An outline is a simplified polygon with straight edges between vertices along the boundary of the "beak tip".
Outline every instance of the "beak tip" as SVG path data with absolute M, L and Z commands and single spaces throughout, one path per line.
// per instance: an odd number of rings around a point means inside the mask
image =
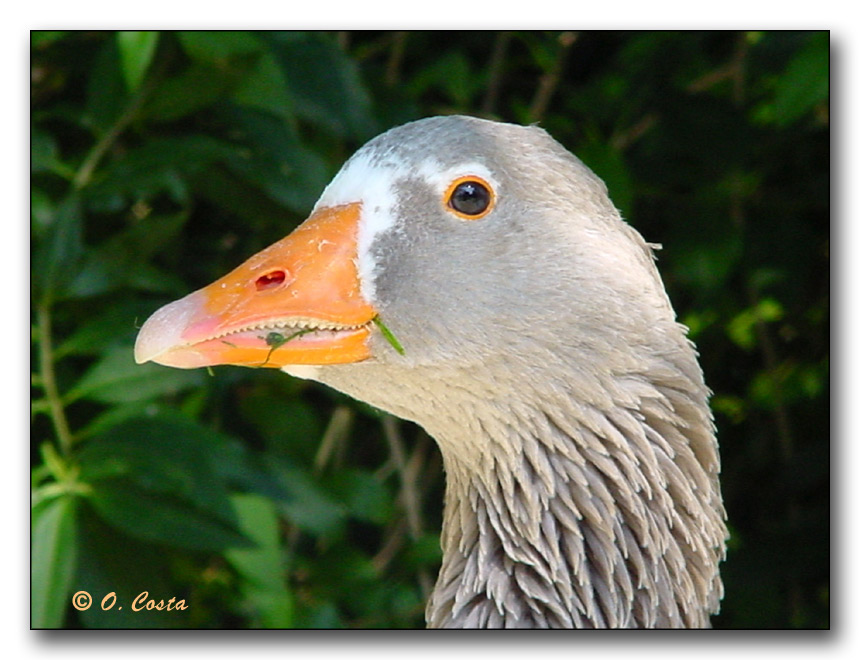
M 202 301 L 198 291 L 181 299 L 161 307 L 149 317 L 140 329 L 135 342 L 134 351 L 134 359 L 137 364 L 141 364 L 151 361 L 159 362 L 158 358 L 172 349 L 186 344 L 182 334 L 194 317 L 200 311 Z

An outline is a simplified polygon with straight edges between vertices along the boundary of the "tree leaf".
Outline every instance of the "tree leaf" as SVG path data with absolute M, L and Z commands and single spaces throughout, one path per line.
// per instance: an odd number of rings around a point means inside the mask
M 127 403 L 175 394 L 182 390 L 202 385 L 204 373 L 198 370 L 183 370 L 169 369 L 150 363 L 139 365 L 134 362 L 132 346 L 121 345 L 110 348 L 98 362 L 86 372 L 66 396 L 68 402 L 83 398 L 104 403 Z
M 75 580 L 77 589 L 85 590 L 92 595 L 94 605 L 78 614 L 87 628 L 124 629 L 188 627 L 188 610 L 133 609 L 131 605 L 135 598 L 144 591 L 157 601 L 162 600 L 166 603 L 171 598 L 188 602 L 187 587 L 179 588 L 175 581 L 170 580 L 170 569 L 162 546 L 146 543 L 127 535 L 100 519 L 90 506 L 81 506 L 79 513 L 79 551 L 78 568 Z M 101 602 L 113 592 L 116 598 L 108 598 L 106 602 L 110 607 L 101 608 Z
M 49 304 L 55 299 L 61 296 L 76 272 L 76 267 L 84 250 L 83 237 L 81 203 L 79 195 L 73 192 L 61 202 L 56 208 L 43 241 L 36 247 L 33 263 L 33 272 L 32 281 L 38 296 L 44 304 Z
M 89 498 L 102 518 L 136 538 L 183 548 L 218 550 L 247 543 L 236 526 L 236 518 L 229 501 L 226 481 L 218 476 L 208 454 L 210 447 L 228 440 L 224 437 L 174 413 L 126 420 L 106 430 L 102 435 L 87 442 L 79 454 L 80 478 L 89 485 L 92 493 Z
M 778 77 L 773 106 L 775 122 L 781 127 L 785 127 L 797 121 L 816 105 L 827 101 L 829 97 L 829 36 L 825 31 L 810 36 L 806 46 L 794 56 L 782 76 Z
M 129 96 L 120 62 L 120 57 L 117 39 L 111 38 L 105 42 L 89 67 L 89 76 L 86 89 L 86 104 L 84 110 L 84 123 L 98 136 L 103 135 L 113 124 L 127 106 Z
M 768 298 L 760 301 L 753 307 L 745 309 L 730 320 L 726 326 L 726 332 L 736 345 L 747 351 L 752 350 L 756 344 L 755 328 L 757 324 L 775 321 L 781 319 L 784 313 L 782 307 L 778 301 Z
M 176 237 L 187 219 L 187 213 L 180 213 L 169 216 L 151 216 L 112 236 L 97 247 L 89 250 L 77 275 L 68 287 L 67 297 L 92 297 L 127 287 L 159 293 L 178 293 L 187 288 L 176 276 L 160 270 L 145 261 Z
M 208 168 L 215 163 L 227 161 L 237 156 L 236 149 L 228 142 L 199 133 L 187 133 L 180 136 L 150 139 L 142 146 L 128 150 L 121 159 L 116 160 L 105 168 L 99 180 L 88 188 L 88 199 L 121 195 L 134 198 L 151 198 L 165 191 L 178 203 L 188 203 L 187 178 Z
M 269 457 L 268 465 L 284 490 L 289 494 L 289 499 L 278 506 L 289 520 L 305 531 L 314 535 L 335 538 L 343 532 L 347 514 L 346 507 L 321 488 L 317 481 L 304 469 L 279 458 Z
M 341 498 L 348 508 L 349 512 L 358 519 L 382 525 L 391 513 L 393 506 L 392 497 L 385 485 L 381 480 L 368 472 L 356 469 L 346 469 L 341 471 L 330 480 L 330 489 Z
M 225 67 L 218 67 L 212 64 L 194 61 L 185 70 L 161 84 L 153 93 L 142 114 L 149 120 L 159 122 L 172 122 L 207 108 L 229 94 L 232 90 L 243 78 L 251 63 L 241 63 Z
M 241 127 L 245 143 L 252 149 L 250 157 L 234 157 L 227 163 L 230 169 L 263 190 L 274 200 L 298 213 L 305 213 L 311 208 L 328 181 L 330 174 L 319 155 L 303 146 L 294 131 L 280 119 L 269 114 L 251 109 L 236 106 L 223 110 L 223 114 Z
M 72 590 L 77 557 L 76 497 L 72 495 L 63 495 L 55 498 L 41 501 L 31 512 L 31 627 L 36 628 L 57 628 L 62 627 Z
M 159 31 L 119 31 L 117 35 L 117 41 L 124 80 L 128 89 L 133 92 L 138 89 L 154 56 L 159 38 Z
M 240 409 L 244 421 L 251 424 L 259 435 L 264 439 L 268 451 L 275 455 L 292 457 L 304 462 L 311 463 L 318 449 L 319 440 L 323 430 L 322 424 L 313 407 L 296 397 L 275 388 L 259 385 L 246 393 L 239 402 Z
M 286 587 L 286 574 L 284 568 L 284 551 L 279 531 L 279 519 L 275 508 L 271 501 L 258 495 L 238 494 L 231 497 L 241 531 L 256 544 L 254 548 L 230 549 L 225 552 L 225 557 L 243 578 L 242 590 L 249 605 L 255 610 L 259 624 L 263 626 L 288 628 L 292 626 L 293 608 L 292 594 Z
M 310 123 L 324 128 L 337 136 L 358 139 L 367 139 L 377 132 L 379 128 L 371 112 L 370 97 L 361 80 L 357 66 L 327 35 L 316 33 L 294 33 L 287 35 L 279 34 L 273 35 L 275 50 L 296 105 L 296 113 Z
M 30 164 L 31 172 L 34 173 L 45 171 L 51 171 L 57 160 L 58 150 L 56 139 L 50 134 L 41 130 L 35 129 L 31 131 L 30 142 Z
M 126 420 L 106 430 L 102 435 L 87 442 L 79 454 L 80 478 L 90 486 L 93 505 L 103 518 L 135 538 L 186 548 L 216 550 L 247 544 L 237 525 L 237 519 L 229 498 L 230 476 L 223 473 L 213 455 L 221 455 L 224 446 L 233 446 L 234 441 L 176 413 Z M 255 467 L 249 462 L 243 462 L 244 470 L 253 474 Z
M 176 34 L 184 51 L 193 59 L 210 64 L 217 64 L 232 57 L 257 53 L 264 49 L 264 45 L 254 33 L 245 31 L 182 31 Z
M 268 53 L 258 59 L 253 69 L 232 94 L 231 99 L 236 103 L 243 106 L 263 110 L 288 122 L 294 122 L 294 100 L 287 86 L 285 77 L 277 61 L 272 54 Z
M 619 209 L 623 217 L 631 218 L 633 207 L 633 183 L 622 152 L 611 144 L 609 140 L 591 131 L 588 140 L 577 146 L 576 153 L 606 184 L 610 198 L 615 206 Z
M 69 355 L 100 355 L 113 345 L 125 344 L 124 350 L 128 351 L 136 336 L 143 321 L 152 313 L 153 303 L 141 300 L 122 299 L 100 311 L 94 310 L 81 321 L 71 335 L 59 344 L 54 351 L 54 358 L 58 360 Z
M 235 526 L 225 523 L 221 516 L 190 506 L 187 500 L 168 494 L 158 493 L 139 487 L 127 479 L 104 479 L 93 483 L 92 492 L 88 499 L 102 518 L 131 536 L 146 541 L 159 543 L 172 547 L 219 552 L 231 547 L 249 545 L 248 541 Z
M 217 446 L 232 440 L 175 412 L 127 420 L 109 429 L 86 444 L 79 454 L 80 478 L 90 484 L 103 479 L 128 479 L 153 492 L 167 493 L 188 501 L 198 508 L 207 509 L 229 522 L 234 520 L 227 497 L 226 480 L 220 477 L 208 455 Z

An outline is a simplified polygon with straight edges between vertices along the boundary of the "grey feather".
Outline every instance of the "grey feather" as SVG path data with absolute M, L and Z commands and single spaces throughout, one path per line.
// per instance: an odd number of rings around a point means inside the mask
M 398 228 L 380 235 L 371 250 L 377 264 L 375 305 L 406 351 L 401 357 L 379 336 L 373 336 L 373 358 L 356 364 L 319 367 L 318 380 L 425 427 L 440 445 L 446 472 L 443 565 L 427 609 L 428 626 L 442 627 L 705 627 L 723 595 L 718 569 L 727 536 L 718 478 L 719 459 L 707 392 L 693 347 L 675 316 L 655 266 L 651 247 L 617 214 L 600 179 L 542 130 L 459 117 L 420 120 L 371 140 L 360 152 L 381 164 L 394 160 L 407 166 L 396 184 Z M 444 211 L 432 186 L 420 176 L 428 162 L 444 169 L 460 162 L 480 162 L 501 184 L 495 211 L 479 221 L 462 222 Z

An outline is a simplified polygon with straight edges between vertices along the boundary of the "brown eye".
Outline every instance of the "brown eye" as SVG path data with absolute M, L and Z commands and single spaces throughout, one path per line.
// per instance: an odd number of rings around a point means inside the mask
M 472 220 L 482 218 L 493 208 L 494 196 L 492 189 L 486 181 L 476 176 L 465 176 L 455 180 L 449 187 L 445 197 L 447 206 L 462 218 Z

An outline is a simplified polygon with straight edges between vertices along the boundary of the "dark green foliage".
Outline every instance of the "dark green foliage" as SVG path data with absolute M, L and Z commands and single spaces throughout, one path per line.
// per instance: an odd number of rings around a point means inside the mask
M 423 604 L 439 564 L 442 477 L 438 450 L 422 431 L 321 387 L 266 369 L 177 370 L 132 362 L 135 330 L 156 307 L 211 282 L 299 224 L 343 160 L 372 135 L 413 118 L 455 112 L 542 125 L 604 178 L 619 209 L 647 240 L 664 244 L 658 263 L 682 322 L 697 343 L 713 400 L 723 457 L 724 491 L 732 537 L 724 571 L 726 595 L 716 627 L 829 627 L 829 41 L 827 33 L 786 32 L 496 33 L 49 32 L 32 34 L 31 212 L 32 266 L 32 625 L 36 627 L 414 627 L 423 625 Z M 182 600 L 186 609 L 132 611 L 131 600 L 145 590 L 156 601 Z M 94 605 L 83 612 L 71 607 L 73 593 L 90 591 Z M 272 352 L 289 339 L 269 337 Z M 100 606 L 115 591 L 116 607 Z

